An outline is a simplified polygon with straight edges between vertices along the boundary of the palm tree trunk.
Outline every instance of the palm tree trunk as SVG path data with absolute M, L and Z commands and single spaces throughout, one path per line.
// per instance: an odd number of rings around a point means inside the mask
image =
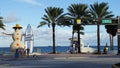
M 78 27 L 78 53 L 81 53 L 81 47 L 80 36 L 80 28 L 79 30 L 80 26 L 79 24 Z
M 101 53 L 100 48 L 100 25 L 98 23 L 97 28 L 97 37 L 98 49 L 98 54 L 100 54 Z
M 74 33 L 74 29 L 72 32 L 72 42 L 71 46 L 73 47 L 73 43 Z
M 114 50 L 114 37 L 112 35 L 112 46 L 111 50 Z
M 111 34 L 109 34 L 110 40 L 110 50 L 112 50 L 111 47 L 112 46 L 111 39 Z
M 120 41 L 119 43 L 120 39 L 120 35 L 117 36 L 118 44 L 118 55 L 120 55 Z
M 56 54 L 55 42 L 55 23 L 52 23 L 52 27 L 53 33 L 53 54 Z
M 110 49 L 113 50 L 113 36 L 110 34 L 109 33 L 110 39 Z
M 113 36 L 111 34 L 111 42 L 112 46 L 111 44 L 111 50 L 113 50 L 113 43 L 114 45 L 113 40 Z

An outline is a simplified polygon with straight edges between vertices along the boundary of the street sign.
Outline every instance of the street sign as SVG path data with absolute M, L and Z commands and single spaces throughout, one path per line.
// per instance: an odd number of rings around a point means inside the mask
M 102 22 L 103 24 L 112 23 L 112 20 L 108 19 L 103 19 Z

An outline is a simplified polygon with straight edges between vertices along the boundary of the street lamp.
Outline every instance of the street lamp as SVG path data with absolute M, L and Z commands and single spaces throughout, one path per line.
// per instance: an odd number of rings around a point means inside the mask
M 120 16 L 118 16 L 118 28 L 117 33 L 118 31 L 118 37 L 117 35 L 118 39 L 118 56 L 120 53 L 120 41 L 119 43 L 120 39 L 120 34 L 119 36 L 120 30 Z
M 77 28 L 78 36 L 78 53 L 81 53 L 81 49 L 80 36 L 80 29 L 81 19 L 77 19 L 75 20 L 76 22 L 75 23 L 77 24 L 78 30 Z

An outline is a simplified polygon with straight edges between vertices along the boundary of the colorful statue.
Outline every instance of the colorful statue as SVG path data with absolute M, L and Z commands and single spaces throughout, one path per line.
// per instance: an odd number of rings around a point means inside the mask
M 16 49 L 21 48 L 26 49 L 24 44 L 22 42 L 22 36 L 23 34 L 21 32 L 22 27 L 18 24 L 15 24 L 17 25 L 12 28 L 16 31 L 12 34 L 13 41 L 11 45 L 10 44 L 10 49 L 13 53 L 14 51 L 15 53 Z

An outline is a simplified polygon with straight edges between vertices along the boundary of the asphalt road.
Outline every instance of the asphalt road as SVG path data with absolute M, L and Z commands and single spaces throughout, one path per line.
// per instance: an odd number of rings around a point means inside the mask
M 106 55 L 108 56 L 101 55 L 103 56 L 99 55 L 101 56 L 97 55 L 91 55 L 93 56 L 89 55 L 63 55 L 65 56 L 61 55 L 45 55 L 40 57 L 34 58 L 25 58 L 15 59 L 1 60 L 0 63 L 0 65 L 1 63 L 0 68 L 111 68 L 113 64 L 118 63 L 120 62 L 120 56 L 112 55 Z

